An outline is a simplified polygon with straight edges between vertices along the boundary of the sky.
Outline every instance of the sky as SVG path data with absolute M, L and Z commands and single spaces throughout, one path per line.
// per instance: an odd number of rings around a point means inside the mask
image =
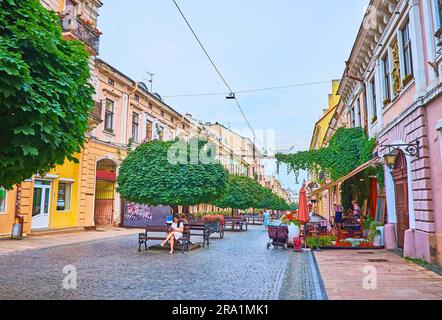
M 316 83 L 320 84 L 291 88 L 239 94 L 237 96 L 249 122 L 271 156 L 273 150 L 294 152 L 308 149 L 315 123 L 320 117 L 327 104 L 328 95 L 331 91 L 331 80 L 341 78 L 365 11 L 369 0 L 320 0 L 314 1 L 280 0 L 177 0 L 178 4 L 233 91 L 241 91 L 297 84 Z M 98 27 L 103 33 L 100 42 L 100 57 L 134 80 L 147 82 L 150 77 L 147 72 L 153 73 L 153 91 L 159 93 L 169 105 L 181 113 L 187 113 L 204 122 L 219 122 L 249 138 L 253 136 L 234 101 L 225 99 L 225 95 L 182 97 L 170 97 L 180 95 L 228 92 L 180 15 L 172 0 L 105 0 L 101 9 Z M 283 166 L 277 174 L 274 160 L 265 160 L 266 174 L 276 176 L 286 188 L 299 189 L 299 185 L 306 176 L 302 173 L 298 181 Z

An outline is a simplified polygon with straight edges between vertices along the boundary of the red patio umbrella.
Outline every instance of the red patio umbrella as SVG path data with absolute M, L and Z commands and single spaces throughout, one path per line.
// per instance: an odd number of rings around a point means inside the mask
M 309 221 L 310 217 L 309 216 L 309 212 L 307 202 L 307 198 L 305 188 L 303 185 L 300 191 L 298 209 L 298 220 L 303 226 L 304 224 L 304 243 L 306 248 L 305 234 L 306 236 L 305 224 Z
M 307 203 L 307 199 L 306 192 L 304 186 L 303 186 L 300 191 L 299 201 L 298 208 L 298 221 L 300 221 L 304 226 L 309 220 L 309 212 Z

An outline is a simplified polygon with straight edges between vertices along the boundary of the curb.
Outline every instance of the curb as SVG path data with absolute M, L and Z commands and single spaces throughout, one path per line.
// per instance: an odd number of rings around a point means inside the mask
M 328 297 L 326 292 L 325 287 L 316 258 L 314 253 L 312 251 L 310 255 L 310 256 L 313 279 L 315 286 L 316 294 L 318 298 L 318 300 L 328 300 Z

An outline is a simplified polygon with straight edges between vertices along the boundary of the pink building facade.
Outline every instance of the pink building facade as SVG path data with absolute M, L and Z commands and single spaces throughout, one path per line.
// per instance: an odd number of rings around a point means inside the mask
M 385 244 L 388 249 L 403 248 L 405 256 L 442 264 L 442 196 L 441 180 L 442 176 L 442 35 L 442 0 L 371 0 L 356 40 L 340 86 L 341 101 L 340 110 L 347 126 L 360 126 L 366 128 L 368 135 L 378 141 L 375 156 L 394 156 L 395 163 L 385 163 L 385 192 L 387 211 L 385 230 Z

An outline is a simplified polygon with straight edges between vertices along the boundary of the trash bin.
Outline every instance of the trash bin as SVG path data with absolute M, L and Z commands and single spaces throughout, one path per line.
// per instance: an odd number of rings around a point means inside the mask
M 14 223 L 12 228 L 11 239 L 20 239 L 22 238 L 23 230 L 24 217 L 21 215 L 20 215 L 16 217 L 16 223 Z

